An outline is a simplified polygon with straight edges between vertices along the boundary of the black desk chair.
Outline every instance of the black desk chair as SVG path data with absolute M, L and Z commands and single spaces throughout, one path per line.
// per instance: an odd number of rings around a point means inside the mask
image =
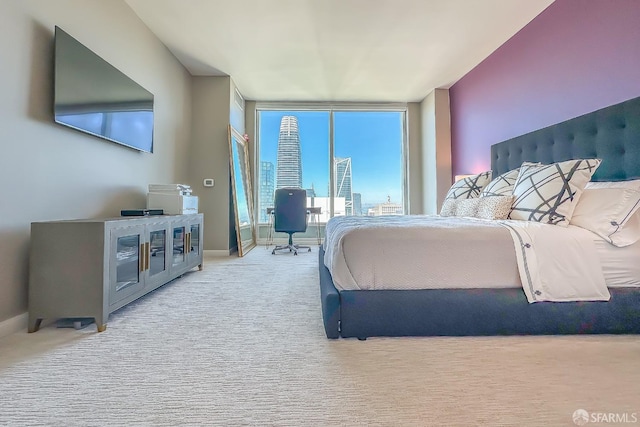
M 306 204 L 306 190 L 298 188 L 282 188 L 276 190 L 274 202 L 274 228 L 276 232 L 283 232 L 289 234 L 288 244 L 276 246 L 271 253 L 274 254 L 280 250 L 288 250 L 296 255 L 299 249 L 306 249 L 311 252 L 310 246 L 305 246 L 294 244 L 292 238 L 293 234 L 297 232 L 306 232 L 308 221 L 308 212 Z

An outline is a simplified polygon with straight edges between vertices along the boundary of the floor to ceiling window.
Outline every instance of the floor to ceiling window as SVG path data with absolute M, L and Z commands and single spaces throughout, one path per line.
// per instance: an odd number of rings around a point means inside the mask
M 270 109 L 258 107 L 258 114 L 257 209 L 259 223 L 268 223 L 267 208 L 273 207 L 273 196 L 276 189 L 284 187 L 299 187 L 307 190 L 308 206 L 321 207 L 320 222 L 325 222 L 334 215 L 384 215 L 405 213 L 404 187 L 406 163 L 404 155 L 405 139 L 405 112 L 404 108 L 390 109 L 286 109 Z
M 335 111 L 334 116 L 334 152 L 333 165 L 334 191 L 332 195 L 334 199 L 334 215 L 373 215 L 404 214 L 403 196 L 404 192 L 403 181 L 404 163 L 402 153 L 403 144 L 404 114 L 400 112 L 388 111 L 384 112 L 370 111 Z

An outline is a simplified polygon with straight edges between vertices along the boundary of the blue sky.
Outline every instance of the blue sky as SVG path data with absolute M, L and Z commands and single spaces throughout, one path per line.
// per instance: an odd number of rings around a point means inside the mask
M 384 202 L 390 195 L 393 202 L 402 203 L 402 126 L 403 112 L 369 112 L 334 112 L 335 157 L 352 157 L 352 192 L 362 193 L 362 204 L 372 204 Z M 297 116 L 301 144 L 303 187 L 309 189 L 313 183 L 317 196 L 327 196 L 329 175 L 329 111 L 260 111 L 260 161 L 269 161 L 276 165 L 278 136 L 281 117 L 285 115 Z

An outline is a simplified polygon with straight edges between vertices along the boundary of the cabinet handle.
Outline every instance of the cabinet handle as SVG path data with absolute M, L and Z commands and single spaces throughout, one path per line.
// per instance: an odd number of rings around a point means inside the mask
M 150 267 L 150 242 L 147 242 L 144 244 L 145 248 L 145 270 L 148 270 Z
M 191 233 L 187 233 L 187 251 L 185 252 L 189 253 L 191 250 Z
M 145 269 L 145 262 L 144 247 L 144 243 L 142 243 L 141 245 L 140 243 L 139 258 L 139 272 L 143 272 Z

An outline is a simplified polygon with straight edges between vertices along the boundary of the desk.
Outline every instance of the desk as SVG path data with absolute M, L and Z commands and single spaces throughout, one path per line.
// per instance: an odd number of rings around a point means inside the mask
M 321 245 L 321 240 L 319 222 L 319 216 L 322 212 L 321 211 L 321 207 L 307 207 L 307 214 L 311 215 L 312 221 L 316 228 L 317 241 L 319 246 Z M 273 242 L 274 234 L 274 223 L 273 219 L 274 207 L 269 207 L 265 209 L 269 218 L 269 230 L 266 245 L 267 249 Z

